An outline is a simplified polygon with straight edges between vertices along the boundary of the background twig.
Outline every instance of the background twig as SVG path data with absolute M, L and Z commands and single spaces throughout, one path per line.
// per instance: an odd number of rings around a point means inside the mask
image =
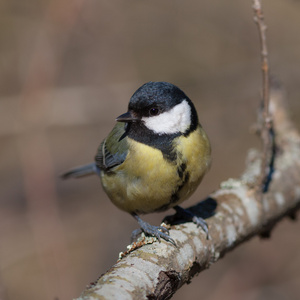
M 261 124 L 257 124 L 261 127 L 260 132 L 263 145 L 261 169 L 261 173 L 258 179 L 258 186 L 259 194 L 267 191 L 271 178 L 273 170 L 273 166 L 272 166 L 275 154 L 275 152 L 271 148 L 275 147 L 274 136 L 272 126 L 272 118 L 269 111 L 269 84 L 270 86 L 269 70 L 268 53 L 267 46 L 266 31 L 267 27 L 264 21 L 264 17 L 262 7 L 262 0 L 253 0 L 254 20 L 257 25 L 260 40 L 261 54 L 262 85 L 262 117 Z

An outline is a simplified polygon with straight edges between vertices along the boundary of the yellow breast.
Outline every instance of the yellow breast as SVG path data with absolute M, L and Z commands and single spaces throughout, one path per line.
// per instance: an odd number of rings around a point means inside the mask
M 162 152 L 157 149 L 129 139 L 129 151 L 125 161 L 110 172 L 101 172 L 101 178 L 102 184 L 111 201 L 119 208 L 130 213 L 148 213 L 161 210 L 165 210 L 180 203 L 189 197 L 196 189 L 210 165 L 210 145 L 207 137 L 200 125 L 196 130 L 188 135 L 188 137 L 181 136 L 173 140 L 174 151 L 176 151 L 176 160 L 172 162 L 164 158 Z

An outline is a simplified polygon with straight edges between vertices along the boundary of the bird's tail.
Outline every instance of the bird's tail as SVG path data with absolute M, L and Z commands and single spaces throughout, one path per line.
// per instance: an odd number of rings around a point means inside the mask
M 90 164 L 79 166 L 68 171 L 62 174 L 61 176 L 63 179 L 72 178 L 79 178 L 81 177 L 90 175 L 95 174 L 99 175 L 100 174 L 100 170 L 95 163 L 90 163 Z

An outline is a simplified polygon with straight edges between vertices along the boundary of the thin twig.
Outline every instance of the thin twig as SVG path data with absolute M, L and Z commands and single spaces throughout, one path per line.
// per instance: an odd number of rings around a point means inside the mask
M 263 107 L 261 130 L 261 135 L 263 146 L 262 156 L 261 171 L 260 175 L 258 179 L 258 186 L 259 192 L 263 192 L 263 193 L 268 191 L 268 187 L 272 177 L 274 160 L 276 151 L 275 150 L 275 146 L 273 130 L 272 118 L 269 111 L 269 86 L 270 82 L 269 73 L 268 50 L 267 51 L 266 32 L 267 26 L 265 25 L 263 12 L 262 7 L 261 0 L 253 0 L 254 20 L 257 25 L 259 33 L 261 52 L 261 63 L 263 86 L 262 108 Z

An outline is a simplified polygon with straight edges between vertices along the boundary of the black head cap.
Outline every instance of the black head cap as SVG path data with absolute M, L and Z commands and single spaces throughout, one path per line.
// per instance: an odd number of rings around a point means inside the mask
M 190 99 L 186 95 L 183 91 L 176 86 L 170 83 L 166 82 L 148 82 L 143 85 L 135 92 L 131 98 L 129 103 L 128 110 L 133 112 L 140 117 L 144 116 L 146 117 L 150 116 L 151 112 L 151 108 L 155 108 L 159 110 L 159 113 L 162 113 L 171 109 L 175 106 L 180 103 L 184 100 L 188 101 L 195 113 L 194 107 Z

